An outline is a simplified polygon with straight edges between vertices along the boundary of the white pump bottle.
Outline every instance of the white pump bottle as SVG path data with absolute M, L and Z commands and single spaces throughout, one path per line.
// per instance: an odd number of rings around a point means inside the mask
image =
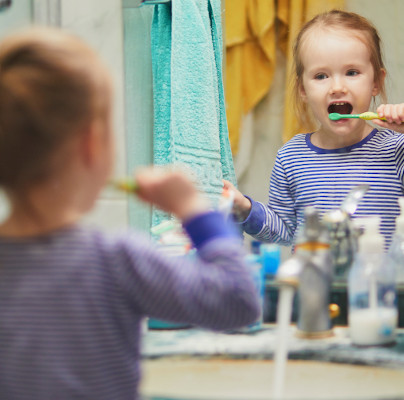
M 397 325 L 398 312 L 396 302 L 395 271 L 392 263 L 387 262 L 384 252 L 384 238 L 379 232 L 380 217 L 369 217 L 355 220 L 356 223 L 364 228 L 364 232 L 359 238 L 359 248 L 349 274 L 348 281 L 349 308 L 348 317 L 350 335 L 353 343 L 360 346 L 368 346 L 388 344 L 395 341 L 395 332 Z
M 391 262 L 394 264 L 396 275 L 396 284 L 404 284 L 404 197 L 400 197 L 398 200 L 399 202 L 401 213 L 396 219 L 396 226 L 395 231 L 392 242 L 388 252 L 389 260 Z

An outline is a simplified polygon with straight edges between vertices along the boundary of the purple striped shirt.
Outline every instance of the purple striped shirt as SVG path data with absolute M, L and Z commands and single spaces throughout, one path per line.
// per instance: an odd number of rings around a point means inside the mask
M 229 329 L 245 325 L 256 320 L 260 310 L 253 283 L 244 263 L 244 251 L 240 240 L 224 222 L 223 217 L 216 212 L 194 218 L 186 227 L 198 249 L 198 256 L 177 258 L 169 257 L 157 251 L 147 238 L 137 233 L 122 235 L 105 234 L 97 230 L 79 226 L 70 227 L 39 237 L 23 239 L 0 238 L 0 400 L 85 400 L 132 400 L 136 398 L 140 374 L 139 367 L 140 327 L 143 316 L 197 325 L 216 330 Z
M 314 206 L 322 215 L 333 210 L 340 208 L 344 199 L 352 188 L 360 184 L 368 184 L 370 188 L 361 201 L 353 217 L 381 216 L 380 232 L 385 237 L 386 249 L 390 245 L 395 228 L 395 220 L 400 214 L 398 198 L 404 195 L 404 135 L 387 129 L 380 130 L 374 129 L 368 136 L 358 143 L 344 148 L 327 150 L 316 147 L 311 142 L 311 134 L 298 134 L 283 146 L 278 152 L 270 182 L 269 197 L 267 205 L 252 200 L 252 209 L 248 218 L 241 224 L 244 231 L 261 241 L 274 242 L 286 245 L 293 244 L 296 233 L 304 221 L 304 211 L 307 206 Z

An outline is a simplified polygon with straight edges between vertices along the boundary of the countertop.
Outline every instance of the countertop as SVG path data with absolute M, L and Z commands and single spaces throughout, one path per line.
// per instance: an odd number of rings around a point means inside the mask
M 147 359 L 153 359 L 172 356 L 215 357 L 223 357 L 235 359 L 272 359 L 277 342 L 277 332 L 276 325 L 269 324 L 263 326 L 261 330 L 251 333 L 219 333 L 196 328 L 173 330 L 150 330 L 144 334 L 142 344 L 142 358 Z M 404 369 L 404 329 L 397 329 L 396 344 L 383 347 L 357 347 L 352 344 L 347 327 L 333 327 L 334 336 L 323 339 L 304 339 L 296 337 L 296 327 L 291 324 L 288 334 L 288 359 L 301 360 L 312 360 L 384 367 Z

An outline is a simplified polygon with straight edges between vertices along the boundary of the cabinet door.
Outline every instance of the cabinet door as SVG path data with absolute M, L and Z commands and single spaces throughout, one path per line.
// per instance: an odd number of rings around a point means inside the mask
M 11 6 L 0 10 L 0 39 L 9 33 L 15 30 L 28 26 L 32 23 L 33 9 L 31 0 L 11 0 Z

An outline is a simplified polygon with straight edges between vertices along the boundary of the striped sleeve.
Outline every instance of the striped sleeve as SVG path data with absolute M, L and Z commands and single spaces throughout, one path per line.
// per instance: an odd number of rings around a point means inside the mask
M 133 308 L 134 312 L 154 318 L 180 323 L 187 323 L 215 330 L 232 329 L 249 324 L 258 318 L 260 307 L 253 280 L 244 261 L 245 253 L 240 238 L 232 236 L 217 236 L 203 243 L 196 253 L 185 256 L 171 256 L 165 253 L 163 248 L 160 252 L 146 240 L 141 240 L 137 235 L 136 238 L 122 238 L 117 248 L 111 264 L 119 266 L 114 273 L 119 286 L 123 289 L 122 293 Z
M 400 181 L 404 183 L 404 134 L 402 134 L 398 137 L 397 142 L 397 144 L 395 154 L 395 158 L 397 171 L 397 175 L 400 180 Z
M 244 231 L 259 240 L 271 242 L 286 245 L 291 244 L 296 227 L 296 215 L 294 202 L 290 192 L 290 184 L 287 179 L 282 163 L 278 155 L 277 157 L 270 181 L 269 200 L 267 206 L 251 199 L 252 205 L 251 213 L 243 224 Z

